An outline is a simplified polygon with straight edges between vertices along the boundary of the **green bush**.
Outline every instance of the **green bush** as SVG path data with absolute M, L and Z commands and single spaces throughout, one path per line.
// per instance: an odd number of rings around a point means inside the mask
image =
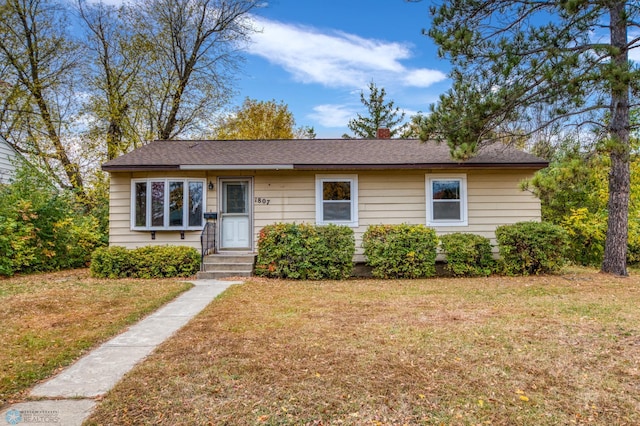
M 607 220 L 605 212 L 592 213 L 586 208 L 572 208 L 569 215 L 564 218 L 560 224 L 566 231 L 568 236 L 567 259 L 577 264 L 585 266 L 597 266 L 602 263 L 604 255 L 604 245 L 606 234 Z
M 98 219 L 87 213 L 72 192 L 54 187 L 47 177 L 25 166 L 18 171 L 15 181 L 9 185 L 0 185 L 0 271 L 0 275 L 10 276 L 16 273 L 26 273 L 80 267 L 87 264 L 94 249 L 104 244 L 105 236 L 100 228 Z
M 567 244 L 567 235 L 565 230 L 559 226 L 546 222 L 520 222 L 515 224 L 499 226 L 496 230 L 496 238 L 498 242 L 504 272 L 510 275 L 523 275 L 549 273 L 559 270 L 565 264 L 565 255 Z
M 601 211 L 594 213 L 585 208 L 572 208 L 569 215 L 564 217 L 560 225 L 567 231 L 568 239 L 567 259 L 573 263 L 585 266 L 593 266 L 597 267 L 601 265 L 604 257 L 604 251 L 607 227 L 607 221 L 606 212 Z M 630 214 L 628 225 L 627 263 L 633 265 L 640 264 L 640 220 Z
M 153 278 L 186 277 L 194 275 L 200 268 L 200 254 L 195 248 L 183 246 L 145 246 L 131 250 L 118 246 L 95 249 L 91 261 L 91 275 L 98 278 Z
M 322 279 L 345 279 L 351 275 L 353 267 L 353 256 L 355 252 L 355 243 L 353 230 L 347 227 L 334 225 L 320 226 L 308 224 L 280 223 L 266 226 L 260 232 L 258 243 L 258 253 L 255 270 L 256 275 L 276 278 L 317 280 Z
M 95 250 L 92 255 L 90 266 L 91 276 L 101 278 L 111 278 L 111 279 L 128 277 L 132 276 L 133 260 L 133 255 L 130 250 L 120 246 L 112 246 L 110 247 L 102 247 Z
M 442 250 L 446 257 L 446 262 L 445 269 L 455 276 L 489 276 L 493 271 L 495 266 L 495 262 L 492 255 L 492 249 L 489 239 L 479 235 L 467 233 L 452 233 L 440 237 L 441 246 Z
M 632 265 L 636 265 L 640 264 L 640 220 L 637 218 L 630 218 L 629 222 L 628 243 L 627 262 Z
M 434 230 L 421 225 L 414 225 L 403 224 L 399 225 L 370 225 L 363 236 L 363 243 L 364 253 L 367 259 L 367 264 L 373 268 L 372 275 L 379 278 L 421 278 L 435 275 L 435 269 L 436 249 L 438 240 Z

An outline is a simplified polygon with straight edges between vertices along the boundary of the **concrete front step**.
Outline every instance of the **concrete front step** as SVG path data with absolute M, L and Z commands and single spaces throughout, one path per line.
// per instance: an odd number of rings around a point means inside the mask
M 231 271 L 238 270 L 251 272 L 253 269 L 254 263 L 209 263 L 205 261 L 203 269 L 206 271 Z
M 213 255 L 209 255 L 204 257 L 204 262 L 212 264 L 217 263 L 248 263 L 253 264 L 257 255 L 241 255 L 223 254 L 225 255 L 218 254 Z
M 218 254 L 207 256 L 204 258 L 202 271 L 198 273 L 198 279 L 215 279 L 236 276 L 249 277 L 252 275 L 255 259 L 255 255 L 241 255 L 225 254 L 223 255 Z
M 216 272 L 206 271 L 201 271 L 197 273 L 197 279 L 201 279 L 204 280 L 209 279 L 213 280 L 218 279 L 232 277 L 251 277 L 253 272 L 241 271 L 228 271 L 224 272 L 220 271 Z

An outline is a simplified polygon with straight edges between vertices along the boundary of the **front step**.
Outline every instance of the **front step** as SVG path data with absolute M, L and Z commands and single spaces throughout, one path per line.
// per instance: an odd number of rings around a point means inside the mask
M 239 276 L 242 277 L 248 277 L 252 276 L 256 256 L 252 254 L 246 255 L 220 254 L 205 256 L 201 270 L 197 275 L 197 279 L 216 279 Z
M 197 273 L 197 280 L 215 280 L 232 277 L 251 277 L 253 273 L 249 273 L 242 271 L 218 272 L 211 272 L 201 271 Z

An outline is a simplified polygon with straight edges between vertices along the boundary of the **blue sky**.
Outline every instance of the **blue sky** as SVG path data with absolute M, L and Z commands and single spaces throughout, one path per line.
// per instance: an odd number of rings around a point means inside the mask
M 261 31 L 254 35 L 246 53 L 246 61 L 238 78 L 236 104 L 240 104 L 245 97 L 266 101 L 273 100 L 285 102 L 294 115 L 297 125 L 314 126 L 318 138 L 338 138 L 349 131 L 346 125 L 348 120 L 365 111 L 360 101 L 360 91 L 368 92 L 368 84 L 372 81 L 387 91 L 387 100 L 392 100 L 409 116 L 419 111 L 425 111 L 450 84 L 446 76 L 450 64 L 438 58 L 435 46 L 420 30 L 429 26 L 428 1 L 414 3 L 403 0 L 269 0 L 268 5 L 255 13 L 256 27 Z
M 409 2 L 405 0 L 266 0 L 263 7 L 256 10 L 254 15 L 256 32 L 244 55 L 246 61 L 237 76 L 237 95 L 230 107 L 240 105 L 246 97 L 264 101 L 273 100 L 286 103 L 296 119 L 296 125 L 313 126 L 318 138 L 339 138 L 349 131 L 347 124 L 349 120 L 366 111 L 360 101 L 360 91 L 368 92 L 368 84 L 372 81 L 380 88 L 385 88 L 388 100 L 393 100 L 406 114 L 406 118 L 420 111 L 425 112 L 452 84 L 447 77 L 450 66 L 448 62 L 438 58 L 436 45 L 421 31 L 430 25 L 429 0 Z M 640 49 L 635 49 L 629 56 L 635 61 L 640 61 Z M 606 39 L 609 35 L 593 33 L 594 39 Z M 640 32 L 636 30 L 629 34 L 630 39 L 640 36 Z M 108 3 L 121 4 L 123 0 L 102 0 Z

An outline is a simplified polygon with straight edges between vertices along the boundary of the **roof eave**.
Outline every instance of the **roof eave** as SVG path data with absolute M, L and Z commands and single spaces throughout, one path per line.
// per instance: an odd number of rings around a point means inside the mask
M 180 170 L 214 170 L 212 171 L 219 170 L 283 170 L 281 169 L 287 170 L 294 169 L 294 165 L 290 164 L 245 164 L 241 165 L 235 164 L 226 164 L 222 165 L 218 164 L 212 165 L 183 165 L 179 166 Z
M 454 168 L 467 169 L 516 169 L 539 170 L 547 167 L 548 163 L 541 163 L 537 162 L 535 163 L 430 163 L 408 164 L 295 164 L 293 168 L 296 170 L 316 170 L 320 169 L 325 170 L 382 170 L 405 169 L 450 169 Z
M 425 169 L 513 169 L 539 170 L 547 167 L 548 163 L 534 162 L 536 163 L 426 163 L 404 164 L 267 164 L 234 164 L 222 165 L 218 164 L 202 165 L 110 165 L 106 164 L 102 166 L 102 171 L 115 172 L 156 171 L 173 171 L 177 170 L 188 171 L 217 171 L 240 170 L 379 170 L 412 169 L 416 170 Z
M 103 164 L 101 168 L 103 171 L 112 172 L 119 172 L 142 171 L 152 171 L 175 170 L 179 170 L 181 166 L 177 165 L 113 165 Z

